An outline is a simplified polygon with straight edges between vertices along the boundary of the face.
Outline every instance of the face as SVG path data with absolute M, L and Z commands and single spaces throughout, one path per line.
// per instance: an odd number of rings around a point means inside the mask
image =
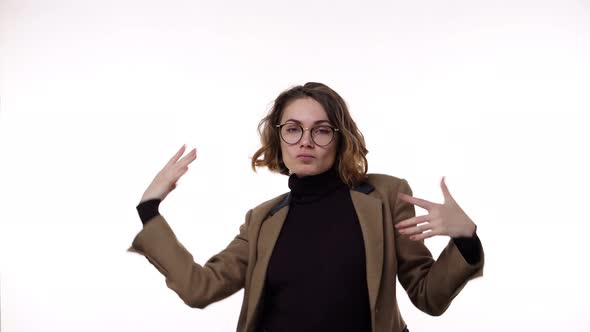
M 305 128 L 309 128 L 309 130 L 304 130 L 303 136 L 299 142 L 292 144 L 288 144 L 282 139 L 280 139 L 283 162 L 291 172 L 296 174 L 300 177 L 315 175 L 325 172 L 333 166 L 336 156 L 337 138 L 337 134 L 334 132 L 334 138 L 327 146 L 319 146 L 312 140 L 311 133 L 311 128 L 317 128 L 317 137 L 323 133 L 321 126 L 335 126 L 330 123 L 326 112 L 320 103 L 311 98 L 301 98 L 290 102 L 283 111 L 280 124 L 298 124 Z

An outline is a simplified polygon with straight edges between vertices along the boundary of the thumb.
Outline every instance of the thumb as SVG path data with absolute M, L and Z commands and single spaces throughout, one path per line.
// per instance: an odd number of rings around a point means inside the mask
M 445 180 L 445 176 L 443 176 L 440 183 L 443 194 L 445 201 L 453 201 L 454 203 L 454 199 L 450 193 L 446 184 Z

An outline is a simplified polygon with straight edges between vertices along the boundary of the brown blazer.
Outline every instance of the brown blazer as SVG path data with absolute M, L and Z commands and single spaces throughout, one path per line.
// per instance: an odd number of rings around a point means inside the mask
M 373 332 L 401 332 L 405 327 L 396 299 L 396 275 L 416 307 L 431 315 L 441 315 L 468 281 L 483 274 L 483 250 L 480 246 L 482 260 L 476 265 L 467 264 L 452 239 L 435 262 L 423 241 L 413 241 L 395 231 L 394 224 L 415 215 L 414 206 L 397 198 L 398 192 L 413 194 L 406 180 L 386 175 L 370 174 L 366 183 L 351 190 L 351 197 L 359 219 L 365 246 L 367 283 L 369 295 Z M 195 263 L 192 256 L 179 242 L 164 218 L 160 216 L 154 217 L 135 238 L 129 250 L 143 255 L 165 276 L 167 286 L 176 292 L 187 305 L 197 308 L 203 308 L 212 303 L 223 299 L 244 288 L 244 296 L 237 327 L 237 332 L 255 332 L 257 324 L 268 262 L 289 208 L 289 194 L 284 194 L 261 204 L 247 212 L 244 224 L 240 226 L 239 233 L 224 250 L 212 257 L 203 266 Z

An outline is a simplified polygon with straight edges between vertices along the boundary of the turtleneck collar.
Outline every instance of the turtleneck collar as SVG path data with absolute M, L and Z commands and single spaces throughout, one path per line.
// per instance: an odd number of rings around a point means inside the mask
M 330 167 L 330 169 L 320 174 L 310 176 L 300 177 L 293 173 L 289 178 L 288 184 L 291 191 L 293 201 L 299 203 L 304 203 L 317 200 L 329 194 L 338 189 L 348 188 L 346 184 L 342 182 L 336 169 Z

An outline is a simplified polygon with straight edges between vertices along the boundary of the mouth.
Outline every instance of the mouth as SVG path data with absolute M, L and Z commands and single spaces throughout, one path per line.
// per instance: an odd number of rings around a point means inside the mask
M 315 157 L 311 155 L 307 154 L 300 154 L 296 156 L 296 158 L 306 160 L 314 159 Z

